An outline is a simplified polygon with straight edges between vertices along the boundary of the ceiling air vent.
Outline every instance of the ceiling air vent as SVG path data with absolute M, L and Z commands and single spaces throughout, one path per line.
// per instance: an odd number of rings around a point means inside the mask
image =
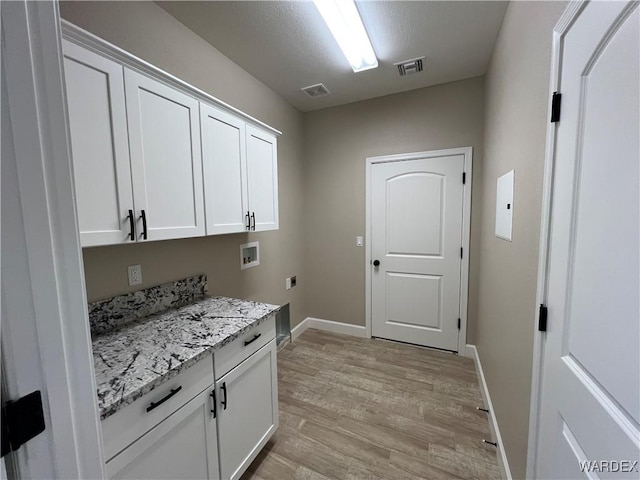
M 416 73 L 423 71 L 423 63 L 424 55 L 422 57 L 411 59 L 396 63 L 393 65 L 397 66 L 398 70 L 400 76 L 404 76 Z
M 304 92 L 309 96 L 313 98 L 322 96 L 330 94 L 330 92 L 322 83 L 314 85 L 308 86 L 301 89 Z

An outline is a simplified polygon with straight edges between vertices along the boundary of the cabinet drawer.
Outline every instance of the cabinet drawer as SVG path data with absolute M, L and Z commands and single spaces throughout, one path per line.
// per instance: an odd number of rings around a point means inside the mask
M 102 421 L 102 428 L 104 451 L 104 459 L 109 460 L 204 390 L 212 384 L 213 378 L 213 364 L 211 356 L 207 355 L 206 357 L 128 405 Z M 151 410 L 147 412 L 148 408 L 166 398 L 171 392 L 176 392 L 172 396 Z
M 214 353 L 215 367 L 215 379 L 217 380 L 265 345 L 276 336 L 275 312 L 269 318 L 258 325 L 248 330 L 237 338 Z
M 187 479 L 206 479 L 215 480 L 219 478 L 219 474 L 216 421 L 211 413 L 213 406 L 210 392 L 215 385 L 204 391 L 148 432 L 106 463 L 106 474 L 109 479 L 133 479 L 137 480 L 148 479 L 158 480 Z

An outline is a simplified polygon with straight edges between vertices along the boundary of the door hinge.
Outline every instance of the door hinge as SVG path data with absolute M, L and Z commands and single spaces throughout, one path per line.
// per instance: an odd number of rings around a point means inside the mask
M 561 102 L 561 94 L 555 91 L 552 96 L 551 119 L 551 123 L 555 123 L 560 120 Z
M 543 304 L 540 304 L 539 311 L 539 317 L 538 330 L 542 332 L 546 332 L 547 330 L 547 319 L 548 311 L 547 307 Z
M 461 318 L 458 318 L 458 324 L 457 324 L 458 326 L 458 330 L 462 329 L 461 328 Z
M 8 401 L 2 406 L 1 413 L 1 456 L 3 457 L 8 453 L 17 450 L 24 444 L 45 430 L 45 425 L 41 393 L 40 391 L 35 391 L 15 401 Z
M 462 175 L 462 183 L 465 184 L 466 184 L 466 172 L 463 172 Z
M 460 257 L 462 260 L 463 256 L 463 247 L 461 247 L 460 250 Z

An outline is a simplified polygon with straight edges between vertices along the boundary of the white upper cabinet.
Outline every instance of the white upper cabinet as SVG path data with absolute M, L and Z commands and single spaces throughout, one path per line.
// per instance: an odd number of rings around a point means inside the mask
M 251 230 L 258 231 L 275 230 L 279 229 L 278 196 L 277 147 L 275 136 L 248 125 L 246 126 L 248 194 L 250 214 Z
M 276 137 L 249 125 L 242 119 L 201 102 L 202 151 L 203 155 L 207 230 L 207 234 L 235 233 L 249 230 L 254 231 L 275 230 L 279 228 L 278 217 L 278 193 Z
M 207 235 L 278 229 L 278 193 L 276 137 L 271 128 L 179 80 L 122 51 L 91 37 L 91 50 L 64 39 L 64 61 L 77 209 L 82 247 L 145 241 L 174 239 Z M 76 42 L 87 33 L 63 22 L 66 32 L 71 31 Z
M 138 240 L 160 240 L 205 235 L 204 200 L 200 143 L 199 102 L 190 96 L 146 76 L 125 68 L 125 85 L 134 199 L 138 215 Z
M 122 66 L 72 43 L 64 41 L 64 63 L 75 182 L 76 201 L 81 242 L 82 246 L 93 246 L 123 243 L 135 240 L 128 217 L 134 210 L 132 189 Z
M 220 234 L 246 231 L 249 226 L 249 213 L 247 193 L 246 151 L 245 138 L 245 124 L 244 120 L 203 103 L 200 108 L 204 178 L 204 185 L 207 234 Z

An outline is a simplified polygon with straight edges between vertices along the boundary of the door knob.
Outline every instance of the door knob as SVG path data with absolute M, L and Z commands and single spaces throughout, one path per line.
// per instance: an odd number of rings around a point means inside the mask
M 373 265 L 374 267 L 378 267 L 380 265 L 380 261 L 376 259 L 376 260 L 373 261 Z

